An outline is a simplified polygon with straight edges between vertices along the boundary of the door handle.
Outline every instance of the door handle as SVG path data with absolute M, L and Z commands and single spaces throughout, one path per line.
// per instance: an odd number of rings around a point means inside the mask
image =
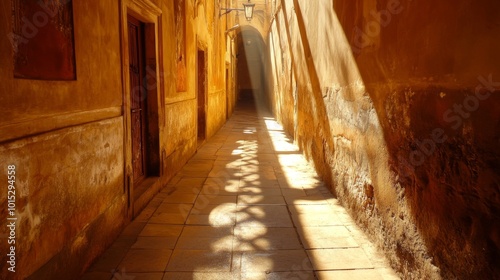
M 142 111 L 142 109 L 138 108 L 134 109 L 131 109 L 131 112 L 134 113 Z

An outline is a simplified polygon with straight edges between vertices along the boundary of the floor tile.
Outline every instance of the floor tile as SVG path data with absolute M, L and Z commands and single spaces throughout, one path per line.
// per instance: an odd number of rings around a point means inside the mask
M 178 237 L 180 234 L 183 228 L 183 226 L 179 225 L 174 225 L 152 224 L 147 224 L 139 235 L 140 236 L 147 236 L 168 237 Z
M 163 280 L 240 280 L 239 274 L 228 272 L 165 272 Z
M 312 271 L 312 266 L 306 253 L 304 250 L 281 250 L 277 251 L 253 252 L 244 252 L 242 255 L 241 272 L 276 272 L 299 271 Z
M 228 191 L 237 190 L 237 189 L 239 185 L 239 181 L 240 179 L 236 177 L 218 177 L 216 178 L 207 178 L 203 186 L 202 193 L 203 194 L 214 194 L 215 188 L 213 188 L 213 187 L 218 187 L 222 189 L 224 189 Z M 206 186 L 211 186 L 212 188 L 209 188 Z
M 319 271 L 317 272 L 319 280 L 334 280 L 338 279 L 361 280 L 384 280 L 378 273 L 378 272 L 372 269 L 357 269 L 355 270 L 345 270 L 323 271 Z
M 177 236 L 164 237 L 144 236 L 139 236 L 136 241 L 132 246 L 133 249 L 172 249 L 174 248 L 178 238 Z
M 110 280 L 112 276 L 112 273 L 110 272 L 87 272 L 79 279 L 82 280 Z
M 200 178 L 181 178 L 175 185 L 176 188 L 179 189 L 185 189 L 190 190 L 193 188 L 198 188 L 202 186 L 206 180 L 206 178 L 202 177 Z
M 208 271 L 212 272 L 215 271 L 230 272 L 231 268 L 231 259 L 232 255 L 231 252 L 216 252 L 205 250 L 175 250 L 172 255 L 171 259 L 167 267 L 167 271 L 180 271 L 178 272 L 187 271 Z
M 235 241 L 234 239 L 234 251 L 255 251 L 278 250 L 302 249 L 302 247 L 296 231 L 294 228 L 277 228 L 255 227 L 236 227 L 234 230 Z
M 316 195 L 314 196 L 301 196 L 303 197 L 288 196 L 284 199 L 286 199 L 286 203 L 292 205 L 328 205 L 328 203 L 323 196 Z
M 131 223 L 122 231 L 121 235 L 124 236 L 137 236 L 143 229 L 146 225 L 146 222 L 140 222 L 134 221 Z
M 273 181 L 277 180 L 274 171 L 270 172 L 262 172 L 258 170 L 256 172 L 254 171 L 245 171 L 242 166 L 240 173 L 242 178 L 247 181 L 261 181 L 259 182 Z M 248 166 L 247 169 L 251 169 Z
M 88 270 L 90 272 L 110 272 L 114 270 L 119 264 L 128 252 L 128 248 L 115 247 L 111 248 L 105 251 Z
M 292 214 L 298 215 L 299 214 L 313 214 L 317 215 L 328 214 L 334 213 L 333 208 L 329 205 L 289 205 L 288 208 Z
M 334 226 L 343 225 L 342 221 L 338 217 L 336 214 L 330 213 L 323 213 L 322 215 L 312 214 L 304 214 L 292 215 L 293 220 L 296 225 L 302 227 L 325 226 Z
M 284 199 L 283 196 L 273 195 L 275 196 L 269 195 L 239 195 L 238 198 L 238 205 L 284 205 L 286 204 Z
M 205 250 L 215 252 L 225 251 L 229 252 L 232 250 L 234 237 L 231 234 L 226 236 L 216 237 L 197 237 L 181 236 L 177 243 L 176 249 L 185 250 Z
M 208 204 L 202 203 L 198 201 L 196 205 L 196 207 L 193 207 L 190 212 L 191 215 L 196 215 L 207 214 L 205 215 L 214 214 L 235 214 L 236 212 L 236 203 L 230 203 L 212 204 Z
M 260 178 L 257 180 L 249 178 L 246 176 L 242 176 L 240 181 L 239 188 L 255 187 L 264 188 L 276 188 L 276 189 L 280 188 L 279 180 L 275 179 L 270 179 Z
M 314 280 L 316 279 L 315 275 L 313 271 L 305 271 L 295 270 L 297 271 L 277 272 L 270 272 L 272 273 L 265 272 L 242 272 L 240 280 L 276 280 L 291 279 L 310 280 Z M 337 278 L 339 280 L 342 278 Z
M 185 165 L 182 169 L 184 171 L 191 171 L 195 172 L 198 171 L 200 172 L 209 171 L 212 169 L 213 165 L 213 161 L 207 160 L 206 162 L 202 161 L 198 162 L 191 162 Z
M 350 248 L 346 249 L 321 249 L 309 250 L 307 251 L 311 258 L 311 260 L 314 266 L 315 270 L 328 270 L 351 269 L 362 269 L 373 268 L 372 262 L 371 263 L 363 250 L 359 248 Z
M 235 226 L 236 222 L 236 214 L 220 214 L 214 213 L 216 214 L 210 214 L 190 215 L 186 221 L 186 225 L 205 225 L 215 227 L 226 227 Z
M 263 173 L 274 174 L 275 171 L 273 167 L 268 165 L 269 166 L 263 166 L 260 164 L 249 164 L 245 165 L 245 164 L 240 166 L 241 172 L 246 173 L 252 174 L 259 173 Z
M 278 188 L 266 188 L 254 187 L 248 186 L 250 187 L 245 187 L 239 188 L 238 193 L 240 195 L 255 195 L 274 196 L 278 196 L 282 195 L 282 191 Z
M 116 248 L 119 249 L 125 249 L 130 248 L 132 244 L 136 241 L 138 235 L 134 234 L 135 235 L 128 235 L 120 234 L 117 239 L 115 239 L 114 243 L 108 248 L 112 249 Z
M 234 232 L 234 228 L 232 227 L 225 227 L 219 228 L 208 226 L 186 226 L 182 232 L 181 236 L 184 237 L 222 237 L 230 235 L 232 236 Z
M 226 168 L 226 166 L 218 165 L 216 165 L 210 172 L 207 177 L 210 178 L 221 178 L 225 179 L 230 178 L 235 178 L 239 177 L 239 168 Z
M 297 197 L 301 197 L 306 196 L 306 192 L 302 189 L 301 189 L 282 188 L 280 190 L 283 196 L 294 198 Z
M 196 200 L 197 194 L 191 193 L 173 193 L 165 198 L 163 202 L 172 203 L 178 204 L 179 203 L 192 203 Z
M 148 222 L 150 223 L 171 224 L 175 224 L 180 225 L 184 224 L 187 218 L 185 215 L 179 214 L 162 213 L 158 213 L 156 214 L 155 214 L 150 218 Z
M 272 227 L 293 227 L 293 224 L 288 213 L 286 206 L 262 205 L 250 205 L 246 206 L 238 206 L 236 216 L 236 226 L 257 227 L 265 226 Z
M 131 249 L 119 265 L 118 268 L 120 271 L 135 272 L 163 272 L 166 267 L 172 252 L 171 250 L 157 249 Z
M 185 203 L 169 203 L 165 202 L 165 203 L 160 204 L 155 213 L 159 213 L 178 214 L 184 214 L 189 213 L 189 212 L 193 206 L 193 204 Z
M 182 170 L 178 172 L 178 175 L 188 178 L 204 178 L 208 175 L 210 171 L 209 170 L 205 170 L 201 171 L 200 170 L 196 171 L 184 170 Z M 207 155 L 207 156 L 214 155 L 214 152 L 209 152 L 207 153 L 203 153 Z
M 160 273 L 129 273 L 126 275 L 120 275 L 120 277 L 115 276 L 116 280 L 123 280 L 127 279 L 140 280 L 162 280 L 164 275 L 164 273 L 162 272 Z
M 338 248 L 359 247 L 359 245 L 351 235 L 350 231 L 344 226 L 325 226 L 323 227 L 301 227 L 299 230 L 299 234 L 303 244 L 306 249 L 327 248 Z
M 237 198 L 236 194 L 232 194 L 224 195 L 220 194 L 212 195 L 199 195 L 194 206 L 195 208 L 199 208 L 198 205 L 217 204 L 215 205 L 226 203 L 236 203 L 237 199 Z
M 146 207 L 134 220 L 134 222 L 147 222 L 149 219 L 156 211 L 159 206 L 157 207 Z

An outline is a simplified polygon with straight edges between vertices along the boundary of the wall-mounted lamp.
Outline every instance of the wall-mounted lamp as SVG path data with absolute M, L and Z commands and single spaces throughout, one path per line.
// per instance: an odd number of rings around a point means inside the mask
M 248 0 L 248 3 L 243 3 L 244 8 L 220 8 L 219 15 L 221 16 L 230 13 L 230 12 L 235 10 L 240 11 L 244 11 L 247 21 L 251 21 L 253 17 L 253 13 L 255 5 L 254 3 L 250 3 L 250 0 Z M 222 14 L 221 11 L 224 11 Z

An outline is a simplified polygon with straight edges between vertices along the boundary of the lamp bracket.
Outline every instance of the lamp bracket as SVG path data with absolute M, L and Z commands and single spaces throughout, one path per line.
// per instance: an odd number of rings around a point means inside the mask
M 220 8 L 219 13 L 219 17 L 220 17 L 224 15 L 236 10 L 237 11 L 244 11 L 244 8 Z M 221 11 L 224 10 L 224 11 L 222 14 Z

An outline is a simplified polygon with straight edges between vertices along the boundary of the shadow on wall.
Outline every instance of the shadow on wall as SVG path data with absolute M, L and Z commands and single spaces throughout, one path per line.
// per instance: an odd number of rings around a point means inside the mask
M 273 107 L 274 112 L 280 112 L 282 116 L 277 116 L 283 123 L 284 127 L 288 129 L 288 133 L 295 135 L 295 140 L 308 158 L 313 160 L 315 167 L 322 176 L 326 182 L 331 182 L 332 172 L 326 161 L 325 153 L 333 152 L 334 146 L 329 122 L 318 123 L 318 121 L 327 119 L 327 111 L 321 93 L 321 86 L 318 74 L 311 59 L 305 59 L 311 57 L 311 49 L 304 28 L 303 19 L 296 19 L 291 3 L 281 1 L 282 8 L 277 15 L 268 38 L 268 43 L 272 48 L 273 53 L 269 54 L 269 65 L 274 68 L 271 72 L 275 79 L 270 79 L 273 83 L 270 87 L 274 86 L 275 97 Z
M 500 47 L 499 38 L 492 33 L 498 32 L 498 20 L 493 15 L 500 10 L 500 4 L 468 1 L 451 10 L 453 3 L 422 3 L 417 6 L 410 1 L 323 1 L 310 2 L 282 0 L 269 34 L 268 42 L 270 87 L 274 93 L 272 108 L 276 112 L 294 117 L 280 118 L 285 128 L 296 127 L 296 141 L 326 182 L 330 182 L 334 192 L 386 252 L 393 263 L 406 277 L 423 278 L 484 278 L 499 277 L 500 273 L 494 262 L 499 257 L 500 239 L 499 218 L 500 114 L 499 105 L 500 71 L 488 56 L 493 56 L 491 45 Z M 297 83 L 296 106 L 290 99 L 293 77 Z M 477 20 L 471 28 L 457 20 L 464 17 Z M 421 47 L 415 40 L 416 35 L 428 42 Z M 435 15 L 425 23 L 420 20 L 426 15 Z M 457 29 L 441 37 L 451 27 Z M 476 39 L 473 34 L 484 34 Z

